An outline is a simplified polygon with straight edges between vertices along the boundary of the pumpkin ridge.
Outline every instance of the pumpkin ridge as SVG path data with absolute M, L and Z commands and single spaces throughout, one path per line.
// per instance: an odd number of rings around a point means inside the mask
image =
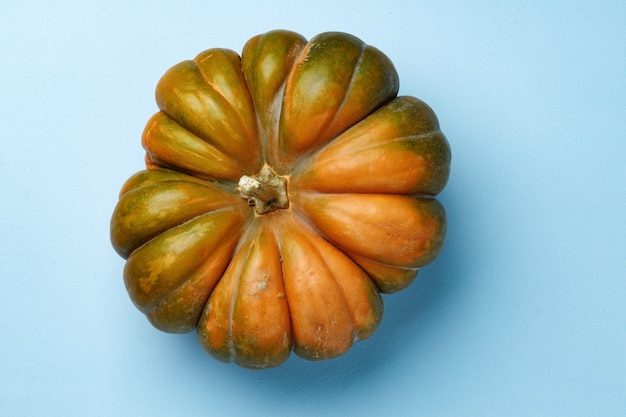
M 162 234 L 170 231 L 185 225 L 202 217 L 210 215 L 217 213 L 228 211 L 236 211 L 236 207 L 231 206 L 227 206 L 218 209 L 205 212 L 196 216 L 190 218 L 167 229 L 162 231 L 151 238 L 137 247 L 131 252 L 134 252 L 140 249 Z M 244 215 L 240 229 L 242 229 L 246 222 Z
M 220 189 L 210 189 L 202 196 L 191 196 L 188 192 L 204 188 L 195 182 L 171 181 L 163 183 L 151 183 L 130 190 L 122 196 L 116 205 L 111 221 L 110 236 L 116 250 L 122 257 L 126 258 L 137 249 L 163 232 L 187 222 L 203 214 L 210 213 L 222 208 L 236 208 L 231 203 L 237 203 L 235 197 Z M 188 213 L 175 210 L 183 201 L 192 204 L 192 208 Z M 161 204 L 161 210 L 157 212 L 149 208 Z M 179 192 L 182 188 L 183 192 Z
M 423 198 L 398 194 L 370 194 L 348 193 L 344 194 L 306 193 L 302 194 L 301 203 L 315 225 L 323 231 L 321 235 L 338 247 L 345 247 L 354 254 L 365 258 L 397 260 L 399 266 L 421 267 L 431 262 L 441 249 L 445 232 L 445 211 L 442 204 L 435 197 L 427 196 Z M 363 225 L 372 221 L 384 222 L 385 226 L 378 224 L 369 228 L 361 228 L 355 236 L 354 228 L 358 225 Z M 418 234 L 412 233 L 409 224 L 414 227 L 421 227 L 422 233 Z M 368 241 L 371 245 L 365 245 L 366 237 L 380 240 Z M 398 205 L 390 213 L 387 208 L 392 204 Z M 408 247 L 402 246 L 405 239 L 413 246 Z M 354 209 L 357 203 L 366 207 L 358 206 L 359 210 Z M 423 230 L 427 225 L 433 230 Z M 391 247 L 388 241 L 395 242 Z M 344 225 L 351 226 L 347 229 Z
M 278 243 L 279 253 L 281 257 L 281 267 L 288 310 L 291 318 L 292 350 L 299 356 L 305 357 L 310 360 L 327 359 L 344 353 L 358 340 L 354 314 L 350 308 L 345 298 L 345 294 L 328 264 L 322 253 L 319 249 L 315 240 L 316 235 L 324 241 L 323 237 L 317 235 L 315 230 L 307 223 L 302 222 L 298 217 L 287 214 L 286 220 L 277 231 L 276 239 Z M 283 261 L 283 249 L 279 242 L 283 241 L 287 246 L 294 237 L 307 243 L 298 243 L 299 250 L 308 249 L 315 254 L 314 258 L 325 270 L 328 277 L 328 282 L 332 282 L 341 300 L 342 304 L 332 304 L 332 309 L 347 312 L 348 322 L 350 325 L 350 338 L 347 345 L 338 347 L 344 351 L 327 350 L 326 341 L 316 340 L 321 344 L 312 346 L 305 343 L 298 348 L 298 338 L 294 329 L 295 321 L 294 323 L 291 301 L 299 304 L 299 299 L 291 300 L 289 294 L 289 289 L 286 281 L 285 264 Z
M 276 169 L 280 169 L 281 155 L 277 148 L 280 116 L 282 112 L 284 92 L 288 77 L 306 44 L 307 40 L 295 32 L 284 30 L 275 30 L 255 36 L 245 43 L 241 53 L 242 70 L 257 118 L 257 127 L 262 148 L 261 151 L 264 161 Z M 265 67 L 267 61 L 271 66 L 270 70 Z
M 333 124 L 344 107 L 350 94 L 352 91 L 352 87 L 357 76 L 359 67 L 363 60 L 366 45 L 361 42 L 359 46 L 359 55 L 353 67 L 351 76 L 348 82 L 342 99 L 338 106 L 337 106 L 333 115 L 327 122 L 323 130 L 320 130 L 313 143 L 318 143 L 321 136 L 325 136 L 328 129 Z M 321 143 L 320 145 L 316 146 L 304 155 L 301 157 L 306 158 L 308 154 L 312 153 L 315 148 L 319 148 L 332 142 L 332 138 L 328 138 L 328 140 Z
M 159 166 L 159 168 L 144 169 L 135 173 L 125 182 L 120 191 L 118 198 L 120 199 L 128 192 L 150 185 L 172 181 L 177 181 L 195 183 L 205 185 L 210 184 L 205 180 L 190 174 Z M 222 185 L 227 185 L 222 183 Z
M 214 262 L 213 256 L 215 252 L 207 253 L 206 258 L 193 270 L 189 271 L 188 275 L 189 279 L 184 280 L 180 284 L 164 295 L 156 302 L 146 307 L 145 315 L 149 318 L 159 309 L 171 301 L 171 298 L 175 296 L 178 292 L 183 291 L 187 288 L 195 284 L 198 277 L 194 276 L 200 271 L 206 268 L 209 262 Z M 201 306 L 193 326 L 196 327 L 200 319 L 203 310 L 210 296 L 230 262 L 228 260 L 217 274 L 218 277 L 213 284 L 213 287 L 209 289 L 204 297 L 203 301 L 199 302 Z M 228 257 L 232 260 L 232 257 L 235 252 L 237 239 L 233 237 L 232 248 Z
M 175 182 L 190 183 L 199 185 L 210 189 L 212 186 L 216 186 L 226 192 L 231 193 L 235 196 L 237 195 L 235 186 L 233 182 L 225 180 L 219 182 L 211 182 L 203 178 L 197 177 L 191 174 L 183 173 L 190 177 L 190 179 L 169 179 L 161 180 L 157 182 L 140 185 L 140 186 L 127 191 L 128 192 L 136 190 L 156 184 L 168 183 Z M 165 167 L 164 167 L 164 169 L 170 169 Z
M 245 169 L 237 158 L 233 158 L 211 142 L 205 140 L 197 134 L 182 125 L 178 121 L 163 111 L 154 115 L 149 121 L 142 135 L 142 145 L 154 163 L 162 167 L 167 168 L 206 180 L 209 179 L 218 179 L 232 182 L 235 179 L 227 177 L 227 170 L 223 170 L 221 173 L 217 172 L 206 174 L 185 164 L 181 164 L 176 162 L 168 161 L 167 155 L 158 155 L 165 150 L 175 148 L 183 153 L 187 155 L 192 155 L 199 159 L 210 159 L 215 162 L 219 162 L 220 167 L 228 167 L 230 171 L 237 171 L 237 175 L 245 171 Z M 160 132 L 160 124 L 163 124 L 158 119 L 160 116 L 167 119 L 167 123 L 171 123 L 179 127 L 189 138 L 193 138 L 197 142 L 183 147 L 179 141 L 173 141 L 168 137 L 164 138 Z M 210 155 L 204 155 L 202 151 L 206 151 Z M 174 160 L 181 160 L 174 155 Z
M 302 193 L 307 194 L 312 193 L 319 194 L 323 194 L 317 191 L 305 190 L 300 191 L 292 196 L 290 193 L 290 211 L 295 218 L 296 221 L 303 224 L 303 227 L 307 227 L 311 232 L 315 233 L 330 243 L 334 245 L 333 243 L 326 238 L 321 230 L 317 226 L 303 205 L 299 204 L 299 200 L 298 195 Z
M 338 278 L 335 273 L 333 268 L 329 264 L 318 247 L 318 245 L 310 236 L 306 236 L 306 238 L 314 249 L 317 255 L 333 280 L 336 287 L 341 295 L 345 309 L 349 312 L 352 323 L 353 331 L 352 338 L 352 343 L 358 340 L 357 323 L 354 311 L 350 307 L 347 301 L 345 292 L 342 285 L 338 283 Z M 345 255 L 345 251 L 341 250 L 338 246 L 334 245 L 320 235 L 317 236 L 322 240 L 333 247 L 333 249 L 337 250 Z M 361 269 L 358 263 L 356 266 Z
M 355 255 L 343 246 L 335 242 L 328 236 L 317 226 L 315 221 L 310 216 L 306 208 L 295 203 L 291 206 L 298 208 L 292 212 L 292 213 L 305 223 L 308 228 L 311 232 L 316 233 L 319 237 L 351 259 L 355 264 L 369 276 L 369 275 L 358 263 L 354 258 Z M 397 268 L 408 269 L 416 269 L 418 268 L 407 267 L 386 263 L 366 257 L 369 260 L 378 264 Z M 302 190 L 301 194 L 314 194 L 318 195 L 339 194 L 346 194 L 344 193 L 332 193 L 320 192 L 313 190 Z M 355 194 L 362 194 L 360 193 L 352 193 Z
M 420 271 L 421 267 L 411 267 L 399 265 L 394 265 L 390 263 L 376 260 L 366 256 L 360 256 L 349 251 L 343 249 L 341 250 L 367 274 L 369 278 L 381 293 L 393 293 L 405 288 L 412 283 Z M 379 271 L 377 277 L 376 266 L 386 269 L 388 274 L 392 270 L 398 274 L 392 279 L 387 276 L 382 276 Z M 397 272 L 404 272 L 404 274 Z
M 163 296 L 163 300 L 158 301 L 154 306 L 158 306 L 164 302 L 177 291 L 186 286 L 192 281 L 190 280 L 185 280 L 179 285 Z M 213 253 L 207 253 L 205 259 L 201 262 L 200 262 L 196 268 L 189 271 L 189 276 L 193 275 L 200 270 L 206 266 L 206 263 L 210 261 Z M 231 251 L 231 259 L 233 255 L 238 248 L 238 246 L 235 242 Z M 228 266 L 231 262 L 227 262 L 220 276 L 221 277 Z M 238 240 L 234 235 L 231 239 L 234 242 L 242 239 L 240 235 Z M 207 299 L 211 295 L 212 289 L 207 295 Z M 239 230 L 243 229 L 243 225 Z
M 203 215 L 168 230 L 158 235 L 135 250 L 129 257 L 124 269 L 124 282 L 131 298 L 137 307 L 143 312 L 157 304 L 188 280 L 187 274 L 193 274 L 215 251 L 202 248 L 219 246 L 218 241 L 230 235 L 235 242 L 245 224 L 238 215 L 223 215 L 229 210 L 223 209 Z M 175 247 L 181 237 L 192 236 L 181 249 Z M 156 239 L 160 239 L 162 244 L 170 249 L 165 254 L 160 247 L 153 246 Z M 221 228 L 217 226 L 219 221 L 228 221 Z M 187 233 L 180 235 L 181 230 L 185 233 L 184 226 L 189 226 Z
M 233 292 L 229 303 L 228 322 L 227 344 L 226 346 L 231 362 L 237 362 L 238 354 L 235 346 L 233 326 L 237 303 L 241 289 L 242 283 L 242 276 L 245 270 L 248 266 L 253 247 L 258 243 L 251 242 L 247 245 L 243 259 L 238 259 L 239 265 L 238 272 L 240 273 L 235 277 L 235 281 L 233 285 Z M 259 229 L 263 227 L 262 218 L 256 216 L 242 237 L 240 237 L 238 245 L 233 252 L 233 256 L 227 269 L 233 261 L 236 253 L 243 249 L 249 239 L 254 240 L 255 236 L 259 234 Z M 275 238 L 272 233 L 273 238 Z
M 366 152 L 378 147 L 391 143 L 406 141 L 421 141 L 442 133 L 440 129 L 416 135 L 405 135 L 393 138 L 384 142 L 372 143 L 359 149 L 355 152 L 346 153 L 346 152 L 339 153 L 334 156 L 327 157 L 318 165 L 321 167 L 326 164 L 344 157 L 347 155 L 352 155 L 356 153 Z M 318 149 L 307 158 L 305 158 L 292 170 L 292 176 L 303 174 L 307 169 L 310 161 L 306 159 L 314 159 L 329 148 L 333 146 L 334 142 L 331 141 L 325 144 Z
M 197 56 L 193 61 L 202 80 L 220 99 L 220 101 L 228 107 L 237 118 L 240 125 L 246 127 L 245 131 L 247 131 L 248 123 L 246 123 L 239 111 L 238 112 L 230 101 L 219 89 L 215 88 L 215 83 L 210 81 L 205 73 L 201 69 L 201 67 L 196 60 Z M 246 132 L 252 136 L 256 137 L 257 141 L 259 136 L 257 127 L 258 123 L 258 117 L 256 117 L 256 110 L 244 76 L 241 64 L 241 56 L 234 51 L 227 49 L 226 50 L 220 49 L 220 52 L 226 51 L 237 56 L 239 60 L 239 64 L 238 68 L 241 74 L 243 83 L 242 84 L 245 88 L 248 100 L 254 112 L 254 132 Z M 239 162 L 237 158 L 227 154 L 227 152 L 219 151 L 230 157 L 235 161 Z
M 224 100 L 224 95 L 207 84 L 196 60 L 186 60 L 170 68 L 161 78 L 157 84 L 156 97 L 158 108 L 187 130 L 233 159 L 239 158 L 240 162 L 256 166 L 260 161 L 260 156 L 257 148 L 254 153 L 249 150 L 252 140 L 257 138 L 249 135 L 249 125 L 239 123 L 238 112 L 233 112 L 232 104 L 228 100 Z M 254 114 L 250 113 L 251 121 L 250 127 L 254 129 Z M 241 153 L 245 150 L 249 153 L 248 158 L 243 158 Z M 231 119 L 238 123 L 228 123 Z M 250 107 L 242 110 L 254 110 Z
M 280 145 L 280 130 L 281 120 L 284 104 L 284 95 L 287 83 L 288 77 L 287 75 L 277 90 L 271 101 L 271 107 L 276 107 L 272 110 L 277 115 L 275 120 L 271 120 L 273 126 L 264 126 L 261 119 L 257 116 L 257 124 L 260 126 L 263 133 L 260 137 L 260 142 L 262 147 L 261 152 L 266 164 L 270 165 L 280 175 L 284 175 L 283 169 L 279 169 L 278 161 L 283 157 Z
M 332 76 L 328 77 L 324 73 L 326 79 L 322 89 L 326 89 L 331 84 L 343 81 L 340 87 L 344 93 L 339 102 L 331 106 L 322 108 L 321 114 L 333 107 L 332 111 L 315 125 L 305 132 L 293 132 L 294 121 L 303 116 L 302 112 L 304 108 L 310 107 L 319 97 L 319 88 L 312 97 L 310 91 L 301 91 L 303 87 L 303 78 L 309 77 L 311 72 L 315 72 L 321 70 L 309 63 L 316 61 L 320 50 L 324 51 L 320 59 L 326 66 L 320 67 L 328 72 L 328 59 L 323 55 L 328 53 L 328 48 L 332 49 L 339 47 L 346 56 L 355 49 L 347 50 L 358 45 L 358 55 L 354 61 L 362 59 L 363 41 L 354 36 L 338 32 L 326 32 L 310 38 L 293 63 L 286 78 L 286 86 L 283 96 L 281 111 L 279 118 L 278 145 L 281 150 L 282 157 L 289 159 L 285 165 L 291 169 L 296 162 L 305 157 L 322 143 L 328 141 L 327 132 L 331 122 L 336 116 L 340 104 L 346 101 L 346 92 L 351 82 L 354 78 L 354 64 L 351 64 L 353 70 L 348 81 L 341 76 L 335 77 L 339 72 L 335 71 Z M 296 143 L 294 148 L 293 140 L 286 140 L 285 137 L 290 138 L 295 137 L 299 139 L 304 134 L 306 138 L 305 143 Z M 305 100 L 291 100 L 292 96 L 303 92 Z M 313 113 L 307 114 L 308 109 L 303 112 L 306 117 L 321 116 Z
M 398 87 L 398 83 L 397 74 L 393 68 L 393 64 L 389 61 L 387 56 L 375 48 L 367 44 L 363 41 L 357 38 L 359 42 L 360 55 L 354 64 L 351 76 L 346 86 L 345 93 L 334 114 L 322 132 L 323 135 L 329 137 L 321 145 L 326 145 L 344 132 L 357 124 L 397 97 Z M 337 127 L 333 125 L 337 119 L 343 112 L 346 105 L 352 97 L 358 81 L 365 77 L 361 73 L 363 66 L 375 62 L 383 66 L 386 59 L 392 67 L 395 81 L 391 81 L 389 85 L 384 81 L 376 90 L 376 94 L 372 97 L 366 97 L 365 101 L 369 103 L 368 107 L 364 108 L 359 108 L 360 116 L 341 127 L 341 129 L 331 134 L 328 133 L 329 128 L 333 127 L 336 131 Z M 383 80 L 375 79 L 375 83 Z
M 250 248 L 247 249 L 244 258 L 240 265 L 239 274 L 234 278 L 235 282 L 233 286 L 233 293 L 229 301 L 228 322 L 226 349 L 232 362 L 237 356 L 237 351 L 234 345 L 233 334 L 233 322 L 236 304 L 240 290 L 242 273 L 247 265 L 247 261 L 250 256 Z M 241 250 L 241 247 L 237 247 L 237 251 Z M 233 261 L 232 257 L 229 266 Z M 244 240 L 240 239 L 240 244 Z
M 284 249 L 281 243 L 281 233 L 282 229 L 284 229 L 285 225 L 282 227 L 276 227 L 276 232 L 273 234 L 274 240 L 278 250 L 280 262 L 281 273 L 284 291 L 284 295 L 290 320 L 290 329 L 292 341 L 291 351 L 295 350 L 296 340 L 294 329 L 293 316 L 290 296 L 286 288 L 287 287 L 286 282 L 285 265 L 283 261 L 284 257 Z M 300 223 L 300 218 L 292 212 L 292 215 L 287 220 L 291 223 Z M 281 210 L 278 215 L 281 215 L 281 220 L 286 217 Z M 304 222 L 303 227 L 310 227 L 310 225 Z M 285 227 L 289 227 L 292 225 L 288 225 Z
M 293 331 L 290 308 L 285 289 L 284 270 L 279 242 L 276 235 L 277 231 L 274 222 L 274 218 L 269 219 L 257 217 L 252 230 L 241 240 L 251 239 L 241 245 L 246 247 L 245 257 L 238 260 L 242 266 L 232 296 L 229 317 L 229 341 L 228 348 L 231 361 L 245 367 L 258 369 L 277 365 L 287 359 L 293 348 Z M 254 256 L 258 257 L 270 244 L 275 249 L 271 251 L 278 255 L 278 264 L 279 270 L 275 270 L 276 274 L 268 276 L 268 280 L 265 285 L 275 287 L 276 283 L 281 287 L 280 291 L 276 296 L 285 300 L 282 305 L 286 310 L 286 315 L 278 317 L 271 313 L 272 308 L 268 306 L 270 312 L 264 311 L 265 320 L 260 321 L 261 326 L 268 326 L 275 322 L 274 329 L 268 329 L 265 336 L 272 332 L 277 326 L 281 327 L 282 318 L 287 317 L 288 326 L 284 328 L 279 340 L 272 337 L 264 341 L 272 340 L 270 344 L 279 344 L 287 340 L 291 343 L 285 344 L 280 357 L 273 356 L 276 352 L 266 351 L 264 357 L 252 358 L 246 357 L 245 342 L 244 346 L 240 346 L 242 336 L 250 336 L 245 332 L 241 333 L 241 329 L 235 332 L 236 314 L 240 316 L 242 307 L 238 303 L 243 303 L 244 308 L 250 301 L 245 302 L 246 294 L 246 285 L 250 285 L 250 278 L 258 274 L 259 270 L 251 265 L 250 257 Z M 262 307 L 263 304 L 255 304 L 255 307 Z M 278 322 L 268 321 L 276 318 Z M 258 285 L 254 291 L 260 291 Z M 243 328 L 248 328 L 245 323 Z M 246 277 L 246 283 L 242 277 Z
M 280 234 L 280 228 L 276 228 L 277 230 L 272 233 L 274 242 L 276 246 L 279 255 L 281 274 L 282 279 L 283 283 L 283 288 L 285 288 L 285 268 L 283 260 L 283 249 L 278 235 Z M 293 327 L 291 307 L 289 296 L 285 289 L 284 295 L 290 320 L 290 329 L 292 337 L 292 349 L 295 342 L 293 335 Z M 278 212 L 278 217 L 283 213 Z

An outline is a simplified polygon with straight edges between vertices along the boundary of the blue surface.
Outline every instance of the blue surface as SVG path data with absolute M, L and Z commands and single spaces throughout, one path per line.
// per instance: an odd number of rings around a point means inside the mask
M 403 1 L 353 2 L 321 1 L 296 3 L 270 0 L 263 2 L 193 2 L 17 1 L 0 3 L 0 166 L 0 415 L 11 416 L 620 416 L 626 415 L 626 5 L 623 1 L 577 2 L 423 2 Z M 155 331 L 130 302 L 121 279 L 123 261 L 111 250 L 107 224 L 122 182 L 142 166 L 141 131 L 155 108 L 153 93 L 157 80 L 168 67 L 213 46 L 240 50 L 247 38 L 274 28 L 293 29 L 308 37 L 327 30 L 344 30 L 383 50 L 394 61 L 401 78 L 401 93 L 420 97 L 434 107 L 454 152 L 450 183 L 441 196 L 449 214 L 449 232 L 442 257 L 421 272 L 419 280 L 406 291 L 385 297 L 386 311 L 380 330 L 339 359 L 315 364 L 293 357 L 279 369 L 254 372 L 219 363 L 205 355 L 192 335 L 174 336 Z

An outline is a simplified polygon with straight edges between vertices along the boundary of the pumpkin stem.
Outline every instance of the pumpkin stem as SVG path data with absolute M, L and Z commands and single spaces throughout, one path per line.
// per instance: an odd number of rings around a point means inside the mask
M 264 165 L 260 172 L 255 176 L 251 177 L 246 175 L 242 176 L 239 181 L 239 190 L 243 198 L 247 199 L 249 204 L 255 207 L 256 214 L 265 214 L 279 209 L 283 209 L 289 207 L 289 202 L 287 194 L 287 180 L 274 172 L 268 165 Z

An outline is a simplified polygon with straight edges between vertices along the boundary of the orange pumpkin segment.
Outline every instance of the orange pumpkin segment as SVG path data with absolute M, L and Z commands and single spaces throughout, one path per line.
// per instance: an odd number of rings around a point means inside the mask
M 290 168 L 297 158 L 331 139 L 395 96 L 398 90 L 398 78 L 394 67 L 387 57 L 375 48 L 366 45 L 359 39 L 350 35 L 332 32 L 319 35 L 311 39 L 295 63 L 286 84 L 281 118 L 279 144 L 284 153 L 277 161 L 271 161 L 279 171 Z
M 292 345 L 289 309 L 283 283 L 281 262 L 277 244 L 268 222 L 257 222 L 253 229 L 245 239 L 219 283 L 211 295 L 204 313 L 198 325 L 198 336 L 201 343 L 207 351 L 220 360 L 231 361 L 248 368 L 263 368 L 276 366 L 286 360 L 290 353 Z
M 349 253 L 364 257 L 383 264 L 408 268 L 420 267 L 432 261 L 439 253 L 442 248 L 446 222 L 444 209 L 437 200 L 430 198 L 415 198 L 407 196 L 376 194 L 371 195 L 357 194 L 323 194 L 308 193 L 300 195 L 300 200 L 313 222 L 321 231 L 328 238 L 335 244 Z
M 339 136 L 313 156 L 303 160 L 292 175 L 291 180 L 295 189 L 309 189 L 327 193 L 379 193 L 436 195 L 443 189 L 448 180 L 451 156 L 448 142 L 440 130 L 436 116 L 424 102 L 412 97 L 398 97 Z
M 346 352 L 356 339 L 368 337 L 377 326 L 382 314 L 382 305 L 377 291 L 362 271 L 342 253 L 322 239 L 300 222 L 294 221 L 290 213 L 282 217 L 279 240 L 282 258 L 286 293 L 291 314 L 295 353 L 307 359 L 314 360 L 331 358 Z
M 301 357 L 311 360 L 320 360 L 336 357 L 346 352 L 352 345 L 356 337 L 352 318 L 337 284 L 332 277 L 332 273 L 311 244 L 305 241 L 290 241 L 290 245 L 283 250 L 285 273 L 285 285 L 291 312 L 293 335 L 295 341 L 294 352 Z
M 157 103 L 162 111 L 184 128 L 230 157 L 235 158 L 244 166 L 248 167 L 253 172 L 259 169 L 261 164 L 260 151 L 256 129 L 257 123 L 251 99 L 249 95 L 241 69 L 240 58 L 235 52 L 223 49 L 210 49 L 200 54 L 192 61 L 185 61 L 170 68 L 159 81 L 156 92 Z
M 234 263 L 231 259 L 229 267 L 219 280 L 213 291 L 206 302 L 205 307 L 197 324 L 197 335 L 200 343 L 206 351 L 215 358 L 223 362 L 231 362 L 232 352 L 232 335 L 231 327 L 232 307 L 233 301 L 236 296 L 239 275 L 244 266 L 241 262 Z M 238 258 L 241 252 L 237 251 L 234 257 Z
M 383 303 L 378 289 L 365 272 L 346 255 L 316 233 L 296 223 L 292 229 L 293 237 L 287 234 L 285 238 L 293 238 L 299 241 L 305 240 L 316 251 L 317 261 L 322 262 L 327 266 L 329 272 L 339 289 L 344 301 L 350 312 L 357 340 L 363 340 L 372 335 L 379 325 L 383 312 Z

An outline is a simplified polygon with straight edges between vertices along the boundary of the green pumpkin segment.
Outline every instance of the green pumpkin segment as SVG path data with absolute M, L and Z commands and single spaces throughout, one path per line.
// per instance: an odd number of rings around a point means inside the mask
M 269 161 L 280 171 L 289 169 L 299 157 L 320 145 L 325 143 L 365 117 L 377 108 L 396 96 L 399 84 L 397 74 L 391 62 L 384 54 L 351 35 L 335 32 L 329 32 L 317 36 L 310 40 L 296 61 L 286 83 L 281 117 L 279 143 L 283 154 L 275 161 Z
M 224 270 L 230 261 L 237 242 L 236 236 L 228 236 L 224 242 L 216 247 L 210 258 L 188 276 L 181 285 L 163 297 L 154 305 L 145 311 L 146 316 L 155 327 L 163 331 L 173 333 L 186 333 L 195 329 L 210 293 L 222 275 Z
M 243 212 L 247 207 L 240 197 L 215 184 L 206 182 L 202 183 L 191 181 L 184 181 L 185 177 L 180 177 L 172 180 L 151 183 L 134 188 L 124 193 L 118 202 L 111 219 L 110 227 L 112 244 L 116 250 L 123 258 L 127 258 L 137 248 L 156 236 L 165 231 L 206 213 L 221 209 L 233 207 Z M 159 171 L 146 171 L 159 174 Z M 175 177 L 168 174 L 170 178 Z
M 127 179 L 120 190 L 119 196 L 120 198 L 126 193 L 140 187 L 161 182 L 172 181 L 178 181 L 195 182 L 201 184 L 206 184 L 206 181 L 177 171 L 159 167 L 154 169 L 147 169 L 137 172 Z
M 220 251 L 221 247 L 233 248 L 238 240 L 243 226 L 244 216 L 241 211 L 232 209 L 220 209 L 194 218 L 189 221 L 172 228 L 158 235 L 131 253 L 124 268 L 124 279 L 128 293 L 139 310 L 148 313 L 170 296 L 173 292 L 182 287 L 205 265 L 216 262 L 216 256 L 221 262 L 220 268 L 213 268 L 214 276 L 208 280 L 199 280 L 200 282 L 214 285 L 221 275 L 229 258 Z M 201 289 L 207 295 L 213 289 L 211 285 Z M 202 306 L 206 300 L 201 300 Z M 201 306 L 193 306 L 194 309 Z
M 257 122 L 253 105 L 241 69 L 240 57 L 234 52 L 224 49 L 210 49 L 200 54 L 192 61 L 184 61 L 170 68 L 159 81 L 156 91 L 157 104 L 162 111 L 184 128 L 230 157 L 239 161 L 253 172 L 258 170 L 262 162 L 257 132 Z
M 265 160 L 276 160 L 277 156 L 278 124 L 280 115 L 285 83 L 295 61 L 307 42 L 305 38 L 296 33 L 283 30 L 276 30 L 251 38 L 245 45 L 242 52 L 242 65 L 244 76 L 254 104 L 259 122 L 261 139 L 264 146 Z
M 293 187 L 300 190 L 308 189 L 326 193 L 377 193 L 437 195 L 445 186 L 449 176 L 451 155 L 447 140 L 440 130 L 436 116 L 425 103 L 415 98 L 406 96 L 396 98 L 339 136 L 317 153 L 303 160 L 294 171 L 291 178 Z
M 226 155 L 214 146 L 195 135 L 177 123 L 163 112 L 159 112 L 152 117 L 147 124 L 142 136 L 142 144 L 152 162 L 162 167 L 168 167 L 207 179 L 221 179 L 236 182 L 243 174 L 251 172 L 249 167 L 242 165 L 238 158 L 232 158 Z

